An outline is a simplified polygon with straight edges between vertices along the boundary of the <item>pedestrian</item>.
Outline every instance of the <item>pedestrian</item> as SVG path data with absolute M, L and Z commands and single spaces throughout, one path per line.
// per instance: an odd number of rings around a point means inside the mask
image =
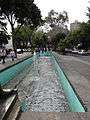
M 2 49 L 0 49 L 0 62 L 2 58 Z
M 13 62 L 14 60 L 15 54 L 14 50 L 11 50 L 10 54 L 12 59 Z
M 2 50 L 2 61 L 3 59 L 2 63 L 4 64 L 5 62 L 6 53 L 6 49 L 4 47 Z

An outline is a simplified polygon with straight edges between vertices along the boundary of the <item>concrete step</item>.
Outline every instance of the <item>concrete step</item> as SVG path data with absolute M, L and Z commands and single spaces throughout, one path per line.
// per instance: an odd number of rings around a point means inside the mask
M 22 113 L 20 119 L 18 120 L 90 120 L 90 113 L 88 112 L 84 113 L 72 112 L 39 112 L 27 111 L 29 112 Z
M 0 98 L 0 120 L 7 120 L 11 114 L 14 108 L 15 110 L 15 108 L 18 109 L 13 113 L 17 114 L 16 113 L 17 110 L 19 112 L 20 108 L 19 105 L 17 108 L 16 105 L 17 107 L 18 102 L 17 104 L 18 98 L 17 92 L 14 93 L 16 94 L 11 95 L 7 98 Z M 6 91 L 10 91 L 8 90 L 3 90 Z M 14 115 L 16 116 L 18 115 Z M 10 120 L 11 120 L 11 119 L 10 118 Z
M 9 115 L 7 119 L 8 120 L 17 120 L 18 119 L 21 112 L 20 107 L 20 103 L 18 99 L 17 100 L 15 104 L 12 109 L 12 110 Z

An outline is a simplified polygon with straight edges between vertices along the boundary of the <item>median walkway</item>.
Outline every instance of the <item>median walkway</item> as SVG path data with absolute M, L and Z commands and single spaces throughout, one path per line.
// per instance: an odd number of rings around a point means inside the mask
M 87 112 L 88 110 L 90 113 L 90 62 L 85 60 L 83 60 L 79 58 L 71 56 L 66 56 L 60 55 L 56 53 L 54 53 L 55 56 L 58 61 L 59 65 L 61 66 L 68 78 L 70 82 L 73 86 L 75 90 L 84 104 L 87 108 Z

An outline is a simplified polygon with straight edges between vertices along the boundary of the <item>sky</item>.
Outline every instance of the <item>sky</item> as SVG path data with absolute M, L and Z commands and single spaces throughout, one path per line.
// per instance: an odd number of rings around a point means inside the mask
M 86 14 L 88 11 L 87 12 L 87 7 L 90 6 L 89 2 L 88 1 L 90 0 L 34 0 L 34 2 L 38 7 L 41 11 L 42 17 L 45 18 L 48 14 L 48 12 L 51 12 L 49 11 L 53 9 L 57 12 L 63 12 L 63 10 L 66 10 L 68 12 L 69 20 L 68 28 L 70 29 L 70 23 L 72 23 L 76 20 L 78 20 L 80 22 L 86 21 L 85 22 L 88 20 L 88 16 L 87 18 Z M 9 24 L 7 26 L 9 34 L 11 31 L 10 26 Z
M 66 10 L 68 13 L 69 19 L 69 23 L 71 23 L 75 21 L 76 20 L 80 21 L 81 22 L 85 21 L 85 23 L 88 19 L 86 15 L 86 14 L 88 11 L 87 12 L 87 7 L 90 6 L 90 4 L 87 2 L 90 0 L 34 0 L 35 2 L 35 3 L 41 11 L 42 16 L 43 18 L 47 16 L 49 11 L 53 9 L 57 12 L 63 12 L 61 11 Z

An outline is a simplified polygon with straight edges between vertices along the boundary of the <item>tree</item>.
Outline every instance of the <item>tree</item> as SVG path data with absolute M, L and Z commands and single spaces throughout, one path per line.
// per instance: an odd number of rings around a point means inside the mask
M 69 33 L 65 39 L 66 42 L 68 47 L 71 48 L 78 47 L 78 49 L 85 49 L 87 51 L 89 47 L 90 49 L 90 23 L 89 22 L 85 23 L 83 23 L 85 22 L 81 23 L 80 28 L 77 30 L 75 30 Z M 79 44 L 79 48 L 78 46 Z
M 65 37 L 68 33 L 67 25 L 66 24 L 68 21 L 68 15 L 66 11 L 61 12 L 57 12 L 53 10 L 51 10 L 48 14 L 48 16 L 46 18 L 46 22 L 51 26 L 52 30 L 49 31 L 48 34 L 49 39 L 48 40 L 50 44 L 50 45 L 55 51 L 58 47 L 58 44 L 61 39 L 62 39 L 63 35 L 65 35 Z
M 47 38 L 46 34 L 40 31 L 35 32 L 33 33 L 32 42 L 34 49 L 35 47 L 39 48 L 43 48 L 47 46 Z
M 86 16 L 88 16 L 90 22 L 90 7 L 87 7 L 88 13 L 86 13 Z M 89 2 L 90 4 L 90 1 Z
M 47 34 L 48 38 L 48 41 L 51 47 L 55 50 L 58 48 L 59 47 L 57 47 L 59 42 L 61 39 L 65 39 L 65 38 L 67 35 L 69 31 L 65 29 L 59 28 L 55 29 L 50 30 Z
M 74 46 L 77 46 L 80 41 L 80 32 L 82 31 L 78 30 L 74 30 L 76 31 L 69 32 L 69 33 L 65 39 L 66 43 L 68 48 L 72 48 L 73 50 Z
M 31 44 L 31 37 L 33 32 L 33 28 L 32 30 L 30 26 L 23 26 L 19 29 L 18 34 L 17 32 L 15 36 L 16 40 L 16 44 L 17 48 L 27 48 L 28 47 L 28 43 Z M 14 30 L 18 31 L 17 30 L 19 26 Z
M 58 49 L 59 47 L 60 52 L 62 52 L 62 54 L 65 54 L 65 49 L 67 46 L 67 44 L 64 38 L 63 40 L 61 39 L 58 44 Z
M 56 51 L 58 47 L 58 43 L 59 45 L 60 41 L 63 41 L 65 39 L 66 35 L 65 33 L 59 32 L 61 33 L 57 33 L 54 37 L 52 41 L 53 49 Z
M 77 30 L 76 30 L 69 32 L 69 33 L 65 39 L 66 43 L 64 43 L 68 45 L 67 46 L 68 48 L 72 48 L 73 49 L 75 47 L 79 49 L 85 49 L 87 51 L 90 47 L 90 23 L 89 22 L 85 23 L 83 23 L 85 22 L 81 23 L 80 28 Z
M 64 55 L 65 53 L 65 48 L 67 48 L 74 49 L 72 48 L 77 47 L 80 42 L 81 37 L 80 32 L 82 31 L 78 30 L 73 31 L 69 32 L 69 34 L 62 39 L 60 39 L 58 46 L 60 50 Z
M 6 29 L 7 31 L 6 24 L 6 23 L 2 17 L 2 21 L 0 21 L 0 47 L 2 47 L 4 45 L 8 44 L 8 39 L 9 41 L 10 37 L 7 32 Z
M 89 21 L 86 23 L 83 22 L 80 27 L 81 32 L 80 33 L 80 38 L 81 48 L 87 50 L 90 48 L 90 22 Z
M 61 12 L 63 13 L 59 12 L 61 13 L 56 12 L 53 10 L 51 10 L 48 14 L 48 16 L 46 18 L 46 22 L 49 23 L 52 28 L 57 27 L 65 27 L 64 23 L 65 24 L 67 21 L 68 23 L 68 15 L 66 11 Z
M 5 33 L 5 31 L 0 31 L 0 44 L 1 48 L 3 44 L 4 45 L 8 44 L 8 40 L 10 39 L 10 36 Z
M 36 5 L 34 4 L 34 0 L 0 0 L 0 20 L 3 19 L 7 20 L 10 24 L 12 31 L 12 35 L 13 35 L 12 37 L 14 50 L 16 51 L 16 42 L 15 35 L 24 24 L 29 24 L 34 27 L 35 27 L 40 23 L 41 17 L 40 11 Z M 19 26 L 17 30 L 18 31 L 15 31 L 15 27 L 16 23 L 20 25 Z

